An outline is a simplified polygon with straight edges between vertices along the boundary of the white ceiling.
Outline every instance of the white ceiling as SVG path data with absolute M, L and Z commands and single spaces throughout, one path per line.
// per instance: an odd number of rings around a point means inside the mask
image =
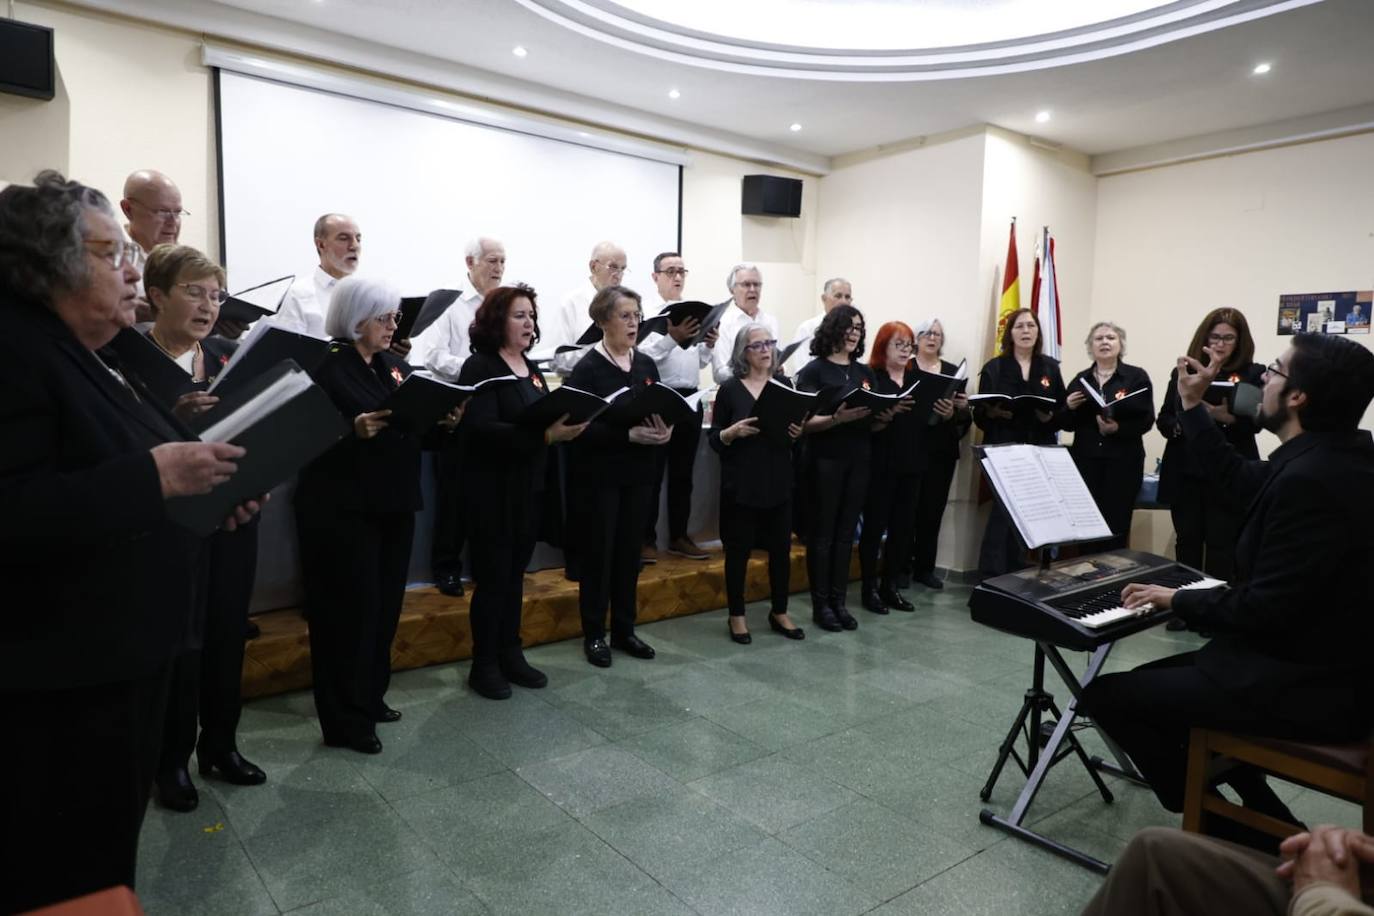
M 984 122 L 1040 137 L 1092 155 L 1374 103 L 1374 1 L 1327 0 L 1144 49 L 1087 62 L 1002 75 L 912 82 L 852 82 L 733 73 L 658 58 L 563 27 L 515 0 L 186 0 L 178 4 L 181 20 L 230 7 L 457 64 L 503 77 L 512 99 L 484 82 L 478 94 L 529 106 L 530 90 L 548 86 L 558 97 L 581 96 L 682 124 L 699 125 L 777 147 L 828 157 Z M 1274 64 L 1267 77 L 1252 76 L 1252 67 L 1263 60 Z M 1035 123 L 1036 111 L 1051 110 L 1049 123 Z M 517 43 L 529 50 L 525 58 L 511 54 Z M 669 88 L 679 89 L 681 98 L 669 99 Z

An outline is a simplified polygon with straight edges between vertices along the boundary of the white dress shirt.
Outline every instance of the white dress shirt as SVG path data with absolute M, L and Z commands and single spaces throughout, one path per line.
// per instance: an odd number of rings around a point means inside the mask
M 317 266 L 311 275 L 297 278 L 288 290 L 274 319 L 275 326 L 288 330 L 321 338 L 327 337 L 325 330 L 325 320 L 334 288 L 339 281 Z
M 413 339 L 408 361 L 450 379 L 457 379 L 464 362 L 471 354 L 469 329 L 484 296 L 474 290 L 460 295 L 433 324 Z
M 547 325 L 541 322 L 541 350 L 551 352 L 558 347 L 574 345 L 591 322 L 588 312 L 589 305 L 598 291 L 588 279 L 583 286 L 569 293 L 551 313 Z M 552 366 L 558 374 L 565 377 L 571 373 L 576 364 L 587 351 L 579 350 L 557 355 L 553 359 Z
M 702 342 L 684 349 L 669 334 L 649 333 L 638 345 L 638 349 L 653 359 L 659 371 L 661 382 L 669 387 L 694 390 L 699 387 L 701 369 L 710 363 L 713 351 Z M 664 302 L 663 308 L 672 303 Z M 661 307 L 657 314 L 663 313 Z
M 712 354 L 712 364 L 713 376 L 717 384 L 721 384 L 733 377 L 730 363 L 736 336 L 745 325 L 752 323 L 759 323 L 765 326 L 773 338 L 777 339 L 779 335 L 779 324 L 776 317 L 760 308 L 752 318 L 733 302 L 726 309 L 718 326 L 718 339 Z

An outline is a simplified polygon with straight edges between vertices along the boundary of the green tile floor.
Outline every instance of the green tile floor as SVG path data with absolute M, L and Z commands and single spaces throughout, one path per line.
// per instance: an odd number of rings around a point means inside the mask
M 240 749 L 270 774 L 265 787 L 241 788 L 200 780 L 201 808 L 188 816 L 150 809 L 141 844 L 139 893 L 148 914 L 658 914 L 1076 914 L 1097 886 L 1098 876 L 978 823 L 979 790 L 1029 679 L 1032 644 L 973 624 L 966 609 L 967 588 L 941 591 L 914 590 L 917 612 L 878 618 L 859 609 L 860 630 L 832 635 L 809 627 L 806 641 L 794 644 L 768 631 L 762 605 L 751 606 L 752 646 L 729 642 L 723 611 L 673 619 L 639 628 L 659 657 L 646 663 L 617 653 L 609 671 L 589 667 L 576 640 L 533 648 L 528 657 L 550 675 L 550 687 L 491 703 L 466 691 L 466 663 L 397 673 L 388 699 L 406 718 L 379 729 L 386 751 L 376 758 L 322 747 L 308 692 L 250 703 L 240 730 Z M 1177 823 L 1144 789 L 1110 779 L 1117 802 L 1105 806 L 1082 771 L 1068 761 L 1053 772 L 1030 814 L 1043 832 L 1110 861 L 1142 825 Z M 1195 645 L 1196 638 L 1155 629 L 1119 643 L 1108 669 L 1118 670 Z M 1354 808 L 1293 789 L 1291 805 L 1306 820 L 1359 824 Z M 1004 774 L 990 804 L 1006 812 L 1022 781 L 1015 769 Z

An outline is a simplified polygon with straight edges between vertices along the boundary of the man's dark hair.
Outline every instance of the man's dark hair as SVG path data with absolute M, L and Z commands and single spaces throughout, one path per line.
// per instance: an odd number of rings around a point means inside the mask
M 849 305 L 838 305 L 825 315 L 812 338 L 809 349 L 812 356 L 824 358 L 841 350 L 850 327 L 856 324 L 862 326 L 865 320 L 857 308 Z M 851 357 L 851 362 L 863 359 L 866 335 L 866 328 L 865 333 L 861 333 L 858 343 Z
M 658 254 L 653 260 L 653 273 L 661 272 L 661 266 L 663 259 L 676 257 L 680 258 L 681 254 L 675 251 L 669 251 Z
M 539 341 L 538 308 L 534 289 L 523 284 L 515 286 L 503 286 L 492 289 L 484 297 L 469 328 L 469 340 L 473 352 L 492 355 L 496 354 L 505 343 L 505 328 L 510 309 L 518 298 L 527 298 L 531 304 L 534 329 L 531 346 Z
M 1283 391 L 1298 390 L 1307 395 L 1307 402 L 1297 410 L 1303 431 L 1349 431 L 1357 428 L 1374 394 L 1374 353 L 1360 345 L 1336 336 L 1303 333 L 1295 335 L 1292 341 L 1292 354 Z

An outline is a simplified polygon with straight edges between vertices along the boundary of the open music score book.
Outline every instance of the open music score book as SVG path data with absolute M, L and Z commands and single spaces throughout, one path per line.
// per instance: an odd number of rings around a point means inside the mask
M 292 360 L 308 372 L 316 368 L 328 350 L 328 340 L 286 330 L 265 322 L 257 322 L 244 336 L 240 344 L 208 389 L 209 393 L 222 395 L 242 387 L 285 360 Z
M 1263 393 L 1259 387 L 1247 382 L 1213 381 L 1208 387 L 1203 399 L 1208 403 L 1216 405 L 1226 404 L 1231 413 L 1238 417 L 1254 418 L 1258 416 Z
M 696 335 L 690 342 L 689 346 L 694 346 L 703 341 L 710 331 L 718 326 L 724 313 L 733 302 L 733 297 L 711 306 L 705 317 L 701 319 L 701 325 Z M 718 341 L 717 345 L 733 346 L 733 341 L 727 342 Z
M 295 275 L 289 275 L 259 284 L 230 295 L 220 306 L 220 317 L 249 324 L 277 313 L 286 295 L 295 279 Z
M 899 393 L 885 394 L 861 387 L 857 387 L 846 393 L 840 402 L 843 406 L 852 407 L 866 407 L 876 414 L 897 405 L 901 401 L 910 397 L 921 383 L 917 380 L 905 390 Z
M 247 453 L 236 461 L 237 470 L 227 481 L 205 494 L 167 500 L 168 517 L 197 535 L 205 536 L 215 531 L 236 507 L 246 500 L 258 497 L 291 477 L 349 432 L 349 424 L 325 392 L 295 363 L 287 359 L 228 396 L 200 418 L 199 439 L 206 442 L 226 442 L 242 446 Z
M 518 415 L 515 422 L 523 427 L 546 428 L 564 415 L 568 415 L 567 424 L 575 425 L 595 419 L 610 408 L 612 404 L 629 392 L 629 387 L 623 387 L 604 397 L 566 385 L 560 385 L 547 395 L 533 402 Z
M 699 390 L 689 397 L 685 397 L 672 388 L 656 381 L 654 384 L 633 389 L 631 395 L 615 403 L 607 418 L 626 427 L 638 425 L 656 413 L 668 426 L 694 421 L 704 391 Z
M 968 379 L 968 365 L 966 358 L 960 362 L 953 374 L 933 373 L 917 369 L 920 386 L 915 394 L 915 401 L 912 409 L 914 413 L 928 415 L 928 425 L 934 425 L 944 419 L 933 411 L 934 403 L 939 400 L 950 399 L 966 390 Z
M 797 350 L 810 341 L 814 335 L 811 334 L 805 334 L 797 337 L 785 346 L 779 349 L 774 369 L 779 370 L 784 366 Z
M 401 317 L 393 336 L 397 341 L 417 337 L 440 318 L 444 313 L 460 296 L 460 290 L 444 289 L 437 289 L 422 297 L 404 297 L 401 302 Z
M 1066 448 L 1057 446 L 1014 445 L 984 446 L 981 464 L 1000 500 L 1027 546 L 1032 549 L 1050 545 L 1111 538 L 1113 534 L 1106 522 Z
M 757 428 L 762 433 L 781 443 L 791 443 L 788 426 L 801 422 L 816 411 L 819 393 L 800 391 L 772 377 L 756 399 L 751 417 L 758 418 Z
M 642 321 L 639 327 L 638 340 L 641 341 L 651 333 L 667 334 L 669 325 L 676 326 L 693 319 L 704 322 L 714 307 L 704 302 L 689 300 L 666 304 L 657 315 Z M 679 345 L 685 350 L 694 345 L 693 339 Z
M 1148 392 L 1149 388 L 1142 388 L 1126 393 L 1121 393 L 1109 402 L 1089 383 L 1086 377 L 1080 377 L 1078 381 L 1094 407 L 1094 412 L 1110 418 L 1114 410 L 1119 406 L 1129 409 L 1146 409 L 1147 405 L 1138 400 L 1132 401 L 1131 399 Z
M 388 424 L 404 432 L 422 433 L 487 386 L 518 381 L 515 375 L 498 376 L 482 380 L 474 385 L 463 385 L 446 380 L 426 370 L 417 370 L 410 373 L 382 404 L 380 409 L 388 409 L 393 412 L 387 419 Z

